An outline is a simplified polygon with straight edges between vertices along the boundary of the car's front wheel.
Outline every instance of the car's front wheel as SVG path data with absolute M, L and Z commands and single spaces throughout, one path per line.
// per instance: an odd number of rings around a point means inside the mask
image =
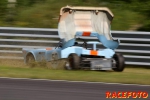
M 77 54 L 73 53 L 71 54 L 70 54 L 67 60 L 66 67 L 66 69 L 79 69 L 80 67 L 80 58 Z

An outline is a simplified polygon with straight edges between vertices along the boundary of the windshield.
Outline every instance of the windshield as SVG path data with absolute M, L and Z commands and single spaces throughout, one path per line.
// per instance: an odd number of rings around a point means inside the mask
M 108 40 L 112 40 L 112 38 L 110 34 L 110 19 L 109 21 L 107 13 L 102 11 L 97 13 L 94 12 L 96 11 L 75 11 L 69 12 L 70 11 L 66 12 L 61 15 L 58 27 L 58 30 L 60 38 L 65 40 L 66 41 L 67 41 L 75 37 L 76 32 L 96 32 L 101 35 L 104 35 Z

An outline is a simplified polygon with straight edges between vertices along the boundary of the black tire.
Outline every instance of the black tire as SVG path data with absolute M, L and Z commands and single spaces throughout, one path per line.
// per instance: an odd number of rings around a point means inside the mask
M 77 54 L 73 53 L 69 55 L 68 60 L 69 65 L 71 69 L 79 69 L 80 67 L 80 58 Z
M 35 67 L 35 59 L 33 55 L 32 54 L 28 54 L 26 57 L 26 64 L 31 67 Z
M 116 55 L 115 53 L 113 57 L 116 63 L 116 68 L 113 68 L 114 71 L 122 72 L 123 71 L 125 67 L 125 62 L 124 64 L 125 61 L 123 55 L 119 53 L 116 53 Z

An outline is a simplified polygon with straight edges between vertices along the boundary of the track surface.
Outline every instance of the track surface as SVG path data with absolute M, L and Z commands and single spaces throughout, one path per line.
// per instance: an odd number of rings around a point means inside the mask
M 149 95 L 148 99 L 146 100 L 150 100 L 150 86 L 129 85 L 113 84 L 95 83 L 77 82 L 58 81 L 44 80 L 38 80 L 20 79 L 16 79 L 0 78 L 0 100 L 106 100 L 104 99 L 108 100 L 110 99 L 106 99 L 105 94 L 106 91 L 147 91 Z M 133 100 L 131 99 L 126 99 L 129 100 Z M 135 100 L 139 100 L 138 99 L 135 99 Z M 142 100 L 143 99 L 139 99 L 140 100 Z M 116 99 L 111 99 L 114 100 Z

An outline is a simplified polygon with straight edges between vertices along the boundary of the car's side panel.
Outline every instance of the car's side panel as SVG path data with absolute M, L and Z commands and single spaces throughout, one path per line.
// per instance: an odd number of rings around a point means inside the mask
M 61 58 L 68 58 L 68 56 L 72 53 L 76 53 L 79 57 L 82 53 L 82 49 L 84 49 L 82 47 L 72 46 L 73 47 L 69 47 L 65 49 L 61 50 Z
M 116 53 L 111 49 L 107 49 L 95 51 L 96 50 L 88 50 L 81 47 L 73 46 L 74 47 L 69 47 L 65 49 L 61 50 L 61 58 L 66 58 L 70 55 L 68 54 L 75 53 L 79 56 L 81 56 L 81 54 L 84 55 L 91 55 L 100 56 L 104 56 L 106 58 L 112 58 L 112 56 Z
M 26 57 L 30 54 L 32 54 L 34 56 L 35 60 L 35 61 L 39 61 L 46 60 L 47 62 L 46 56 L 48 55 L 46 54 L 48 50 L 49 52 L 53 50 L 48 49 L 44 48 L 46 49 L 23 49 L 24 62 L 26 63 Z
M 106 58 L 112 58 L 115 53 L 112 49 L 103 49 L 105 50 L 98 51 L 98 55 L 103 56 Z
M 46 61 L 57 60 L 61 58 L 61 50 L 63 49 L 53 49 L 55 50 L 46 51 L 46 56 L 45 54 L 46 58 Z
M 28 54 L 32 54 L 34 57 L 35 58 L 35 61 L 40 61 L 45 59 L 45 52 L 46 50 L 38 50 L 37 48 L 36 50 L 28 50 L 26 56 L 25 56 L 25 60 L 26 60 L 26 58 L 28 56 Z M 25 62 L 26 62 L 26 61 Z

